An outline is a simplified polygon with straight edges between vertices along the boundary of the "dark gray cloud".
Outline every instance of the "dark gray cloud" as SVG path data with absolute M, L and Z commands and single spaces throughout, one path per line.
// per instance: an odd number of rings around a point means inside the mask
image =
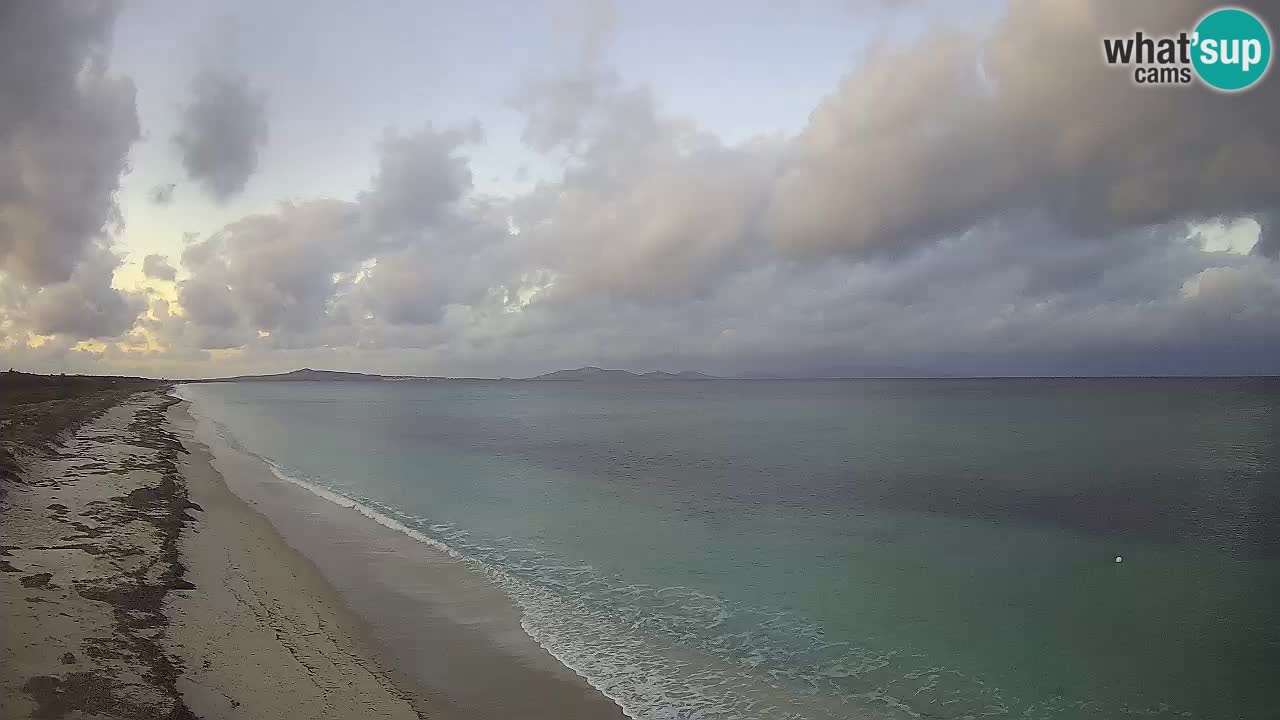
M 1276 260 L 1280 260 L 1280 211 L 1273 211 L 1258 218 L 1261 228 L 1259 238 L 1252 251 L 1255 254 Z
M 71 0 L 15 0 L 0 8 L 0 270 L 13 281 L 33 288 L 69 280 L 76 266 L 119 215 L 113 198 L 131 145 L 140 136 L 131 81 L 110 75 L 106 66 L 117 5 L 109 2 L 84 3 Z
M 180 126 L 172 138 L 180 152 L 183 165 L 189 177 L 201 183 L 216 199 L 224 200 L 240 192 L 257 168 L 260 150 L 267 140 L 268 128 L 265 95 L 251 87 L 248 78 L 242 74 L 223 70 L 205 69 L 196 74 L 191 81 L 190 97 L 182 112 Z
M 142 307 L 139 296 L 117 290 L 110 285 L 119 260 L 110 250 L 110 233 L 121 223 L 115 196 L 130 148 L 140 134 L 132 82 L 110 74 L 107 65 L 117 5 L 111 2 L 36 1 L 19 0 L 0 7 L 0 346 L 44 362 L 83 339 L 115 338 L 128 332 Z M 28 348 L 25 341 L 33 335 L 58 336 L 36 348 Z
M 146 277 L 160 280 L 173 281 L 176 279 L 176 271 L 165 256 L 157 254 L 150 254 L 144 257 L 143 266 L 143 272 Z
M 900 258 L 858 262 L 837 258 L 820 263 L 773 263 L 728 274 L 705 299 L 681 304 L 678 311 L 618 303 L 531 315 L 541 320 L 536 357 L 565 364 L 578 352 L 590 362 L 637 367 L 700 367 L 726 373 L 803 374 L 882 374 L 1144 372 L 1183 372 L 1276 371 L 1274 350 L 1280 347 L 1280 266 L 1256 257 L 1203 252 L 1187 241 L 1188 230 L 1180 222 L 1131 232 L 1110 239 L 1125 248 L 1099 267 L 1097 246 L 1061 235 L 1042 220 L 987 225 Z M 1040 279 L 1063 266 L 1089 267 L 1067 283 L 1045 283 Z M 1197 365 L 1179 364 L 1181 359 L 1195 356 Z M 1034 242 L 1049 236 L 1061 243 Z

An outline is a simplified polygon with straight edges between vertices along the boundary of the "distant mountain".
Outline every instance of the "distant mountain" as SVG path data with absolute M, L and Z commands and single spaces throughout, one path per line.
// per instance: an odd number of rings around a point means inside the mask
M 275 382 L 302 381 L 382 381 L 392 379 L 380 375 L 339 371 L 318 370 L 304 368 L 297 370 L 276 374 L 256 375 L 248 375 L 192 381 L 196 382 L 242 382 L 271 381 Z
M 658 371 L 642 374 L 638 374 L 623 370 L 587 366 L 582 368 L 561 370 L 525 379 L 529 381 L 613 382 L 662 381 L 693 380 L 711 380 L 717 378 L 703 373 L 690 371 L 671 373 Z
M 621 370 L 611 369 L 605 369 L 593 366 L 579 368 L 559 370 L 527 379 L 533 381 L 589 381 L 634 380 L 640 378 L 636 374 Z
M 462 378 L 407 376 L 387 376 L 354 372 L 319 370 L 304 368 L 288 372 L 260 375 L 247 375 L 186 381 L 200 383 L 223 382 L 289 382 L 310 381 L 327 382 L 356 381 L 367 382 L 400 381 L 445 381 L 468 382 L 493 382 L 488 378 Z M 520 381 L 588 381 L 611 382 L 709 380 L 717 378 L 698 372 L 687 371 L 676 373 L 652 372 L 641 375 L 622 370 L 598 368 L 593 366 L 567 370 L 562 370 L 526 379 Z M 511 381 L 508 377 L 499 381 Z
M 652 380 L 709 380 L 720 379 L 718 377 L 695 371 L 683 371 L 676 373 L 670 373 L 659 371 L 644 373 L 641 377 Z

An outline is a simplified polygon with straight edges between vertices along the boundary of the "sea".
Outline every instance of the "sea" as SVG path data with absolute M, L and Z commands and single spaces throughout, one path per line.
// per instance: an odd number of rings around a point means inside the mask
M 1201 379 L 745 380 L 637 382 L 250 382 L 183 385 L 177 392 L 232 445 L 267 462 L 276 476 L 418 539 L 415 552 L 453 554 L 509 596 L 526 634 L 637 719 L 1013 718 L 1034 719 L 1280 718 L 1280 378 Z

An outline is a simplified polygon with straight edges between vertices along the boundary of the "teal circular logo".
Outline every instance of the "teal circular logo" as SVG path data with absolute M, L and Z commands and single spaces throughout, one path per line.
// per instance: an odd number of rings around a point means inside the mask
M 1253 13 L 1237 8 L 1222 8 L 1209 13 L 1196 26 L 1193 37 L 1192 62 L 1197 73 L 1203 82 L 1215 89 L 1228 92 L 1243 90 L 1258 82 L 1266 73 L 1271 59 L 1271 40 L 1267 27 Z

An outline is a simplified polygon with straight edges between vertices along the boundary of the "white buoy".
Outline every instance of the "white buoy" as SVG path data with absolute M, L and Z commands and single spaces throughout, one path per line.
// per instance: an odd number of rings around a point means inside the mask
M 1121 556 L 1116 556 L 1115 559 L 1115 563 L 1120 563 L 1124 560 Z

